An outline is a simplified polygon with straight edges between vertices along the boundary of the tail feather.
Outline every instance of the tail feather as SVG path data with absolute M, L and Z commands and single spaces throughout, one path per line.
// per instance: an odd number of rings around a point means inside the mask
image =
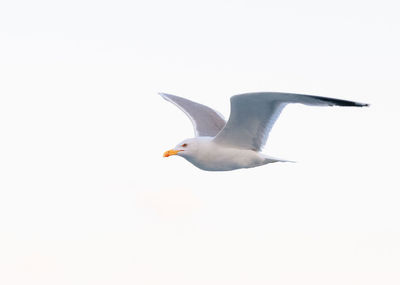
M 269 156 L 265 156 L 265 161 L 264 159 L 265 164 L 269 163 L 280 162 L 286 162 L 295 163 L 297 162 L 289 160 L 277 158 Z

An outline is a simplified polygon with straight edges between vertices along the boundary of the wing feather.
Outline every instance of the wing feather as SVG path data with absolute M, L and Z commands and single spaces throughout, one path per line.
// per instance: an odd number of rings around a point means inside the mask
M 249 149 L 256 151 L 260 151 L 266 142 L 270 132 L 275 122 L 286 105 L 290 103 L 301 103 L 306 105 L 319 106 L 358 106 L 356 107 L 369 106 L 366 104 L 345 100 L 316 96 L 287 93 L 267 92 L 261 93 L 251 93 L 236 95 L 231 98 L 231 113 L 228 121 L 225 126 L 214 139 L 214 142 L 236 148 Z
M 220 131 L 225 126 L 226 122 L 222 115 L 217 112 L 211 108 L 206 106 L 189 100 L 184 98 L 169 94 L 159 93 L 164 99 L 174 104 L 180 109 L 188 116 L 191 121 L 193 125 L 195 136 L 209 136 L 213 137 L 217 135 Z

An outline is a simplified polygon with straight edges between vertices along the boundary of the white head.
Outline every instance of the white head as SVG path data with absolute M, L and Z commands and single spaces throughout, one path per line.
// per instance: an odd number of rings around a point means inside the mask
M 164 157 L 168 157 L 172 155 L 176 155 L 181 156 L 185 158 L 189 158 L 196 155 L 198 148 L 198 139 L 196 138 L 190 138 L 184 140 L 178 144 L 172 149 L 167 151 L 163 154 Z

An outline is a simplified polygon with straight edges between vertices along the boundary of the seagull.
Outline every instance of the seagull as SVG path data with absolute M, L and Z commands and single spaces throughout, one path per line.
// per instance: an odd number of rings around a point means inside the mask
M 249 93 L 232 96 L 230 100 L 231 108 L 230 116 L 227 122 L 220 113 L 207 106 L 171 94 L 159 93 L 164 99 L 174 104 L 188 116 L 193 125 L 195 137 L 183 140 L 172 149 L 164 152 L 163 156 L 168 157 L 174 155 L 181 156 L 198 168 L 208 171 L 227 171 L 245 168 L 250 168 L 276 162 L 292 162 L 287 160 L 280 159 L 265 155 L 261 151 L 267 140 L 270 132 L 275 122 L 286 105 L 292 103 L 298 103 L 313 106 L 337 106 L 364 107 L 370 105 L 357 102 L 325 97 L 289 93 L 271 92 L 262 92 L 258 93 Z

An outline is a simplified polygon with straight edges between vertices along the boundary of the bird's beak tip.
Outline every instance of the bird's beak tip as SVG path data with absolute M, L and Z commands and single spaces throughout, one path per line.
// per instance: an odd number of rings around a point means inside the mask
M 164 151 L 163 157 L 168 157 L 172 155 L 176 155 L 179 151 L 180 150 L 176 150 L 170 149 L 172 150 L 169 150 L 165 152 Z

